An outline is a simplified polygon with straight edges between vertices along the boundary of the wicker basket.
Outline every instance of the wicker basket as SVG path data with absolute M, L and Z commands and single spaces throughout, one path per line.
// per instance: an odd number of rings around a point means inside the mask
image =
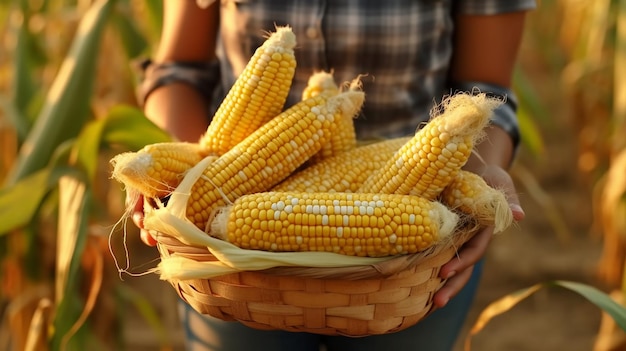
M 180 297 L 197 311 L 227 321 L 238 321 L 253 328 L 270 330 L 274 329 L 330 335 L 363 336 L 390 333 L 404 329 L 417 323 L 432 311 L 432 296 L 445 282 L 438 276 L 441 266 L 455 256 L 458 248 L 476 233 L 478 226 L 471 218 L 461 216 L 459 224 L 462 228 L 439 244 L 419 253 L 389 258 L 338 257 L 338 254 L 320 252 L 308 253 L 275 253 L 256 250 L 245 250 L 208 235 L 186 219 L 185 212 L 191 188 L 210 160 L 206 158 L 188 172 L 165 206 L 144 199 L 145 227 L 161 234 L 157 238 L 161 261 L 156 271 L 175 288 Z
M 453 258 L 458 247 L 476 233 L 476 229 L 456 233 L 450 242 L 420 253 L 393 258 L 377 264 L 368 266 L 333 268 L 277 267 L 261 271 L 247 271 L 228 274 L 208 279 L 169 280 L 180 297 L 200 313 L 208 315 L 227 321 L 237 321 L 254 328 L 268 330 L 275 329 L 331 335 L 362 336 L 390 333 L 412 326 L 429 314 L 433 310 L 432 296 L 445 283 L 438 275 L 441 266 Z M 162 257 L 174 255 L 201 261 L 213 261 L 217 260 L 206 248 L 189 246 L 172 237 L 161 237 L 158 246 Z

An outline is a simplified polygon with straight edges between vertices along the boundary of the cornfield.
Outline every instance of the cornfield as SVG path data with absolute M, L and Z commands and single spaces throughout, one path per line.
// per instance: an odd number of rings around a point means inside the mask
M 166 284 L 144 273 L 155 264 L 157 254 L 141 244 L 133 224 L 118 222 L 124 213 L 124 190 L 111 180 L 110 158 L 119 152 L 140 150 L 144 145 L 169 140 L 167 134 L 148 121 L 136 104 L 137 65 L 141 58 L 149 57 L 158 41 L 162 17 L 161 1 L 145 0 L 13 0 L 0 3 L 0 246 L 0 348 L 4 350 L 182 350 L 174 303 L 175 293 L 163 285 L 168 294 L 153 296 L 141 284 Z M 626 0 L 545 0 L 529 15 L 514 86 L 521 99 L 520 119 L 524 143 L 512 172 L 525 201 L 524 206 L 538 208 L 536 221 L 547 223 L 549 231 L 541 235 L 556 238 L 565 248 L 570 237 L 578 235 L 600 244 L 593 283 L 572 281 L 567 277 L 544 280 L 539 275 L 530 287 L 513 291 L 476 312 L 476 318 L 467 321 L 467 338 L 459 342 L 469 349 L 478 335 L 490 333 L 485 324 L 537 292 L 558 287 L 581 294 L 580 305 L 590 302 L 602 317 L 592 331 L 595 351 L 623 349 L 626 345 L 625 273 L 626 257 L 626 147 L 626 77 Z M 537 166 L 557 156 L 552 145 L 565 134 L 573 141 L 567 149 L 557 149 L 575 159 L 575 167 L 569 170 L 577 200 L 591 204 L 583 233 L 573 233 L 571 213 L 537 176 Z M 524 226 L 501 236 L 524 235 Z M 481 338 L 479 347 L 490 349 Z

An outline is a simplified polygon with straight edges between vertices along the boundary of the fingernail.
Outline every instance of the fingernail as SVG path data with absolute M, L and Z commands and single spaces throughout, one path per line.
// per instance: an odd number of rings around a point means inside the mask
M 446 277 L 446 279 L 449 279 L 456 275 L 457 272 L 456 271 L 452 271 L 448 273 Z
M 135 224 L 139 226 L 141 226 L 143 223 L 143 216 L 141 213 L 135 212 L 132 215 L 132 219 Z
M 516 218 L 520 218 L 524 216 L 525 215 L 524 211 L 520 205 L 518 204 L 510 204 L 510 208 Z

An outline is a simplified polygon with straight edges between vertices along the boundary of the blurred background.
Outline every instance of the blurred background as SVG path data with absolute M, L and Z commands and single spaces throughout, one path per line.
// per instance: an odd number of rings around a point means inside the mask
M 139 242 L 135 227 L 120 220 L 124 212 L 124 189 L 110 179 L 110 158 L 117 153 L 139 149 L 145 144 L 169 140 L 167 135 L 146 120 L 137 105 L 134 92 L 138 79 L 137 62 L 151 55 L 159 37 L 162 15 L 160 0 L 3 0 L 0 4 L 0 244 L 0 350 L 182 350 L 182 334 L 177 321 L 174 289 L 147 271 L 157 265 L 159 253 Z M 624 331 L 604 311 L 609 300 L 623 305 L 626 223 L 626 0 L 540 0 L 538 9 L 530 13 L 515 79 L 515 89 L 521 99 L 520 119 L 524 137 L 519 156 L 512 170 L 528 218 L 494 239 L 487 256 L 483 281 L 457 350 L 469 346 L 474 350 L 626 350 Z

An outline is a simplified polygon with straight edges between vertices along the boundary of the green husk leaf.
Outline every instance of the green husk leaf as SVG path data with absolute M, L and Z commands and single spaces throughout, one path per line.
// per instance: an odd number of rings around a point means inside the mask
M 114 1 L 110 0 L 101 0 L 94 3 L 82 19 L 68 55 L 64 61 L 48 93 L 43 107 L 33 127 L 20 150 L 16 164 L 14 168 L 8 177 L 7 184 L 13 184 L 20 179 L 45 167 L 50 157 L 58 145 L 65 141 L 76 137 L 90 116 L 89 107 L 95 76 L 96 63 L 98 56 L 100 40 Z

